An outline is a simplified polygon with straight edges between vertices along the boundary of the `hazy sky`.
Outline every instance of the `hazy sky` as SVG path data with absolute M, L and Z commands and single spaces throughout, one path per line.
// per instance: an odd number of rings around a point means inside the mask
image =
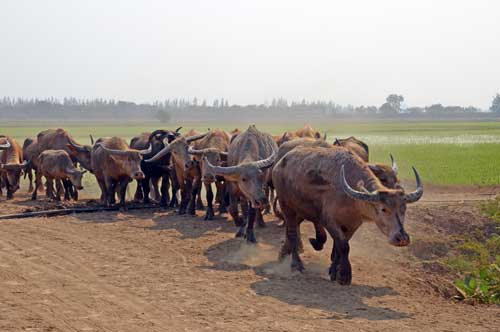
M 279 0 L 198 0 L 161 1 L 89 0 L 81 1 L 59 0 L 0 0 L 0 95 L 33 97 L 70 96 L 89 98 L 100 97 L 131 100 L 139 102 L 176 97 L 227 98 L 233 103 L 261 103 L 280 96 L 290 99 L 331 99 L 343 104 L 381 104 L 390 92 L 403 94 L 410 105 L 424 105 L 440 102 L 444 104 L 474 105 L 485 108 L 489 106 L 495 93 L 500 92 L 500 0 L 425 0 L 305 1 Z

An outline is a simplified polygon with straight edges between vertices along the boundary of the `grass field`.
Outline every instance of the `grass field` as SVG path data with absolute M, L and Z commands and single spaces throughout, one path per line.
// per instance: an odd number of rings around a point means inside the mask
M 370 159 L 374 162 L 390 163 L 389 152 L 394 155 L 398 163 L 402 178 L 412 179 L 411 165 L 415 166 L 420 172 L 425 182 L 437 184 L 464 184 L 489 185 L 500 184 L 500 122 L 410 122 L 406 123 L 386 122 L 365 123 L 361 122 L 334 122 L 312 123 L 313 127 L 328 134 L 328 140 L 353 135 L 365 141 L 370 146 Z M 139 133 L 165 127 L 172 128 L 183 125 L 183 131 L 193 128 L 203 132 L 208 127 L 215 128 L 214 124 L 193 123 L 181 124 L 174 123 L 167 125 L 155 123 L 110 125 L 96 123 L 59 125 L 65 127 L 80 142 L 89 144 L 89 133 L 95 137 L 118 136 L 129 138 Z M 21 141 L 27 137 L 34 137 L 40 130 L 59 126 L 55 124 L 13 123 L 0 124 L 0 134 L 9 135 Z M 279 134 L 286 130 L 295 130 L 304 124 L 289 122 L 280 124 L 272 123 L 259 123 L 257 120 L 256 124 L 259 129 L 274 134 Z M 219 126 L 228 130 L 238 127 L 242 129 L 246 128 L 246 124 L 225 123 Z

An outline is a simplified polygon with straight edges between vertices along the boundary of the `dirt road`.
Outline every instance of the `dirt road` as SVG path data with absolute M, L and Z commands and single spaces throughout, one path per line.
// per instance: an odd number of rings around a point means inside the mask
M 343 287 L 329 281 L 327 273 L 331 239 L 322 253 L 314 252 L 307 244 L 303 256 L 306 267 L 305 274 L 291 273 L 288 260 L 280 265 L 276 260 L 283 232 L 270 217 L 267 228 L 257 230 L 258 245 L 253 247 L 234 237 L 234 225 L 223 217 L 213 221 L 175 215 L 173 211 L 152 210 L 126 213 L 110 212 L 58 217 L 0 221 L 0 331 L 337 331 L 492 331 L 500 327 L 500 307 L 477 306 L 455 303 L 438 294 L 431 274 L 420 268 L 422 261 L 412 254 L 412 248 L 391 248 L 374 225 L 364 225 L 352 241 L 351 258 L 353 269 L 353 286 Z M 409 233 L 416 239 L 427 240 L 440 236 L 450 222 L 448 216 L 455 214 L 474 219 L 475 207 L 459 201 L 465 198 L 460 196 L 456 203 L 440 204 L 419 203 L 409 208 L 406 222 Z M 13 202 L 0 201 L 1 214 L 22 210 L 32 204 L 23 196 Z M 305 243 L 312 232 L 310 225 L 306 225 L 303 235 Z M 440 201 L 437 190 L 431 200 Z

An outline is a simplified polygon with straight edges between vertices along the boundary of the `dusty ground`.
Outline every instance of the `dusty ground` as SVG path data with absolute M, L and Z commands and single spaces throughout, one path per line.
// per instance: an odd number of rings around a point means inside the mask
M 329 281 L 327 274 L 331 239 L 322 253 L 313 252 L 307 243 L 303 257 L 307 271 L 303 274 L 290 274 L 289 262 L 278 264 L 276 259 L 283 232 L 269 216 L 267 228 L 257 230 L 258 244 L 255 248 L 234 237 L 232 223 L 221 217 L 208 222 L 198 218 L 176 216 L 172 211 L 151 210 L 122 213 L 109 212 L 58 217 L 0 221 L 0 331 L 335 331 L 405 331 L 409 330 L 466 331 L 492 331 L 500 327 L 500 306 L 474 306 L 457 303 L 444 297 L 439 285 L 443 280 L 439 274 L 423 268 L 422 260 L 441 254 L 439 248 L 427 245 L 454 232 L 467 232 L 470 226 L 484 222 L 478 214 L 473 201 L 487 198 L 496 188 L 453 188 L 426 188 L 427 192 L 422 201 L 409 208 L 406 224 L 415 244 L 409 248 L 391 248 L 374 225 L 364 225 L 351 243 L 351 260 L 353 268 L 353 286 L 343 287 Z M 34 206 L 24 194 L 12 202 L 0 201 L 0 214 L 21 212 Z M 312 232 L 309 224 L 303 234 L 305 242 Z

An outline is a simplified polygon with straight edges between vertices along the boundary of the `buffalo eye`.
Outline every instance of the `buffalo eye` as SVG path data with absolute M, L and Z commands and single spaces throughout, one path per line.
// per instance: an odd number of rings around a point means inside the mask
M 387 209 L 384 207 L 384 209 L 383 207 L 381 211 L 384 213 L 387 213 Z
M 245 182 L 246 182 L 246 178 L 242 178 L 242 181 Z

